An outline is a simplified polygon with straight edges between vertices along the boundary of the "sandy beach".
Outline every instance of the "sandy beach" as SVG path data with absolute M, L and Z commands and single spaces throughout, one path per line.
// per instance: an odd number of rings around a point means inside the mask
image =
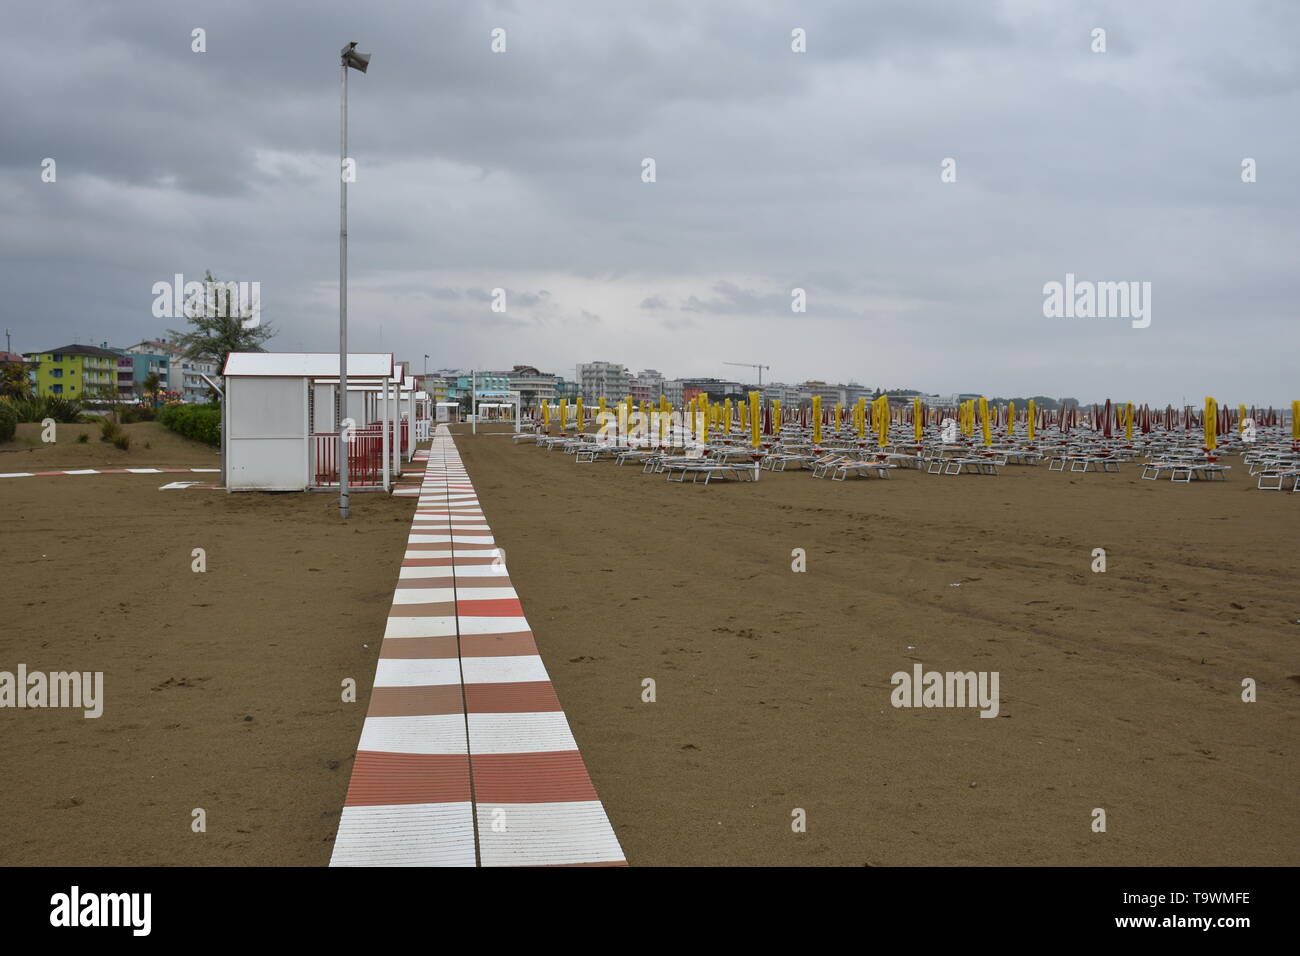
M 939 477 L 905 470 L 891 480 L 825 481 L 803 472 L 765 473 L 757 484 L 679 485 L 610 462 L 576 465 L 573 457 L 458 427 L 458 443 L 601 797 L 632 865 L 1066 865 L 1294 865 L 1300 668 L 1294 650 L 1300 624 L 1293 560 L 1300 517 L 1290 496 L 1257 492 L 1242 468 L 1226 483 L 1182 485 L 1139 480 L 1135 464 L 1116 474 L 1049 473 L 1045 468 L 1008 467 L 998 476 Z M 929 671 L 999 671 L 1002 707 L 994 720 L 970 710 L 892 708 L 890 676 L 919 662 Z M 1258 682 L 1258 703 L 1240 700 L 1245 677 Z M 642 679 L 655 679 L 657 702 L 641 702 Z M 794 809 L 806 810 L 807 833 L 791 832 Z M 1106 549 L 1107 571 L 1092 573 L 1093 549 Z M 1092 832 L 1093 809 L 1106 810 L 1107 832 Z M 807 572 L 790 570 L 796 547 L 807 552 Z
M 1137 480 L 1138 470 L 1078 475 L 1012 466 L 996 477 L 898 472 L 891 481 L 824 482 L 804 472 L 764 473 L 759 483 L 694 486 L 511 442 L 500 430 L 455 428 L 458 443 L 600 797 L 632 865 L 1295 865 L 1296 772 L 1299 614 L 1292 561 L 1300 518 L 1291 495 L 1259 493 L 1241 472 L 1225 483 L 1181 485 Z M 9 769 L 0 826 L 2 864 L 322 865 L 328 860 L 414 501 L 356 494 L 352 521 L 340 525 L 333 495 L 158 491 L 169 475 L 5 479 L 4 571 L 11 616 L 0 640 L 0 668 L 103 670 L 106 712 L 94 721 L 73 710 L 5 711 L 0 763 Z M 891 674 L 924 670 L 998 672 L 999 710 L 893 708 Z M 112 464 L 93 443 L 15 453 L 54 468 Z M 205 466 L 208 451 L 180 440 L 154 464 Z M 357 679 L 359 703 L 340 703 L 340 680 Z M 191 548 L 206 549 L 208 572 L 191 571 Z M 193 808 L 207 811 L 208 832 L 190 832 Z M 1258 702 L 1242 703 L 1242 679 L 1258 682 Z M 1106 549 L 1107 571 L 1093 573 L 1094 548 Z M 1106 810 L 1107 832 L 1092 832 L 1094 809 Z M 646 677 L 655 681 L 655 702 L 641 700 Z M 792 571 L 796 548 L 806 555 L 806 572 Z M 807 832 L 791 831 L 798 810 Z

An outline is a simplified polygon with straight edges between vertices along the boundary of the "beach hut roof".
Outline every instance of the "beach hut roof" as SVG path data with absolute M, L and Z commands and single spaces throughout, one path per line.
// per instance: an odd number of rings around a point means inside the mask
M 339 373 L 339 353 L 275 352 L 251 352 L 247 353 L 229 353 L 222 375 L 232 376 L 304 377 L 311 378 L 337 377 Z M 348 353 L 348 377 L 380 379 L 392 377 L 394 370 L 393 353 Z

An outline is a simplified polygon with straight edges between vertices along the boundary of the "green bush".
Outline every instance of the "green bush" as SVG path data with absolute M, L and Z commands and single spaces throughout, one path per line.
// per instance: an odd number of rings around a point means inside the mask
M 110 418 L 105 417 L 100 420 L 99 425 L 101 436 L 101 441 L 110 442 L 115 440 L 121 433 L 121 429 L 117 422 Z
M 113 445 L 120 450 L 125 451 L 129 450 L 131 439 L 129 434 L 123 432 L 114 436 L 112 440 Z
M 122 424 L 129 424 L 156 420 L 157 412 L 153 407 L 146 405 L 128 406 L 119 411 L 119 417 Z
M 8 401 L 0 401 L 0 442 L 10 441 L 14 436 L 18 419 L 17 414 Z
M 31 422 L 38 423 L 48 418 L 60 423 L 78 423 L 85 409 L 80 401 L 54 396 L 42 396 L 29 398 L 8 398 L 0 400 L 0 404 L 5 404 L 16 414 L 18 422 Z
M 220 407 L 216 405 L 193 405 L 180 404 L 163 407 L 158 414 L 158 421 L 167 428 L 187 438 L 215 446 L 220 444 Z

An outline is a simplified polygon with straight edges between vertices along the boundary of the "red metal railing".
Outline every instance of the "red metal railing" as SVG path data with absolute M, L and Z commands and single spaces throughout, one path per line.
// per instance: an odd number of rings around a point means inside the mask
M 348 443 L 349 485 L 381 485 L 383 478 L 383 433 L 380 425 L 352 429 Z M 338 433 L 313 433 L 313 484 L 318 487 L 338 484 Z

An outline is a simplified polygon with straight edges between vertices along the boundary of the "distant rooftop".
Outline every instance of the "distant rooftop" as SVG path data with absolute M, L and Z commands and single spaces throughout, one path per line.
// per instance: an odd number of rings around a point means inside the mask
M 80 355 L 102 357 L 117 358 L 118 354 L 107 349 L 90 346 L 73 344 L 55 348 L 29 351 L 23 355 L 57 354 L 70 355 Z

